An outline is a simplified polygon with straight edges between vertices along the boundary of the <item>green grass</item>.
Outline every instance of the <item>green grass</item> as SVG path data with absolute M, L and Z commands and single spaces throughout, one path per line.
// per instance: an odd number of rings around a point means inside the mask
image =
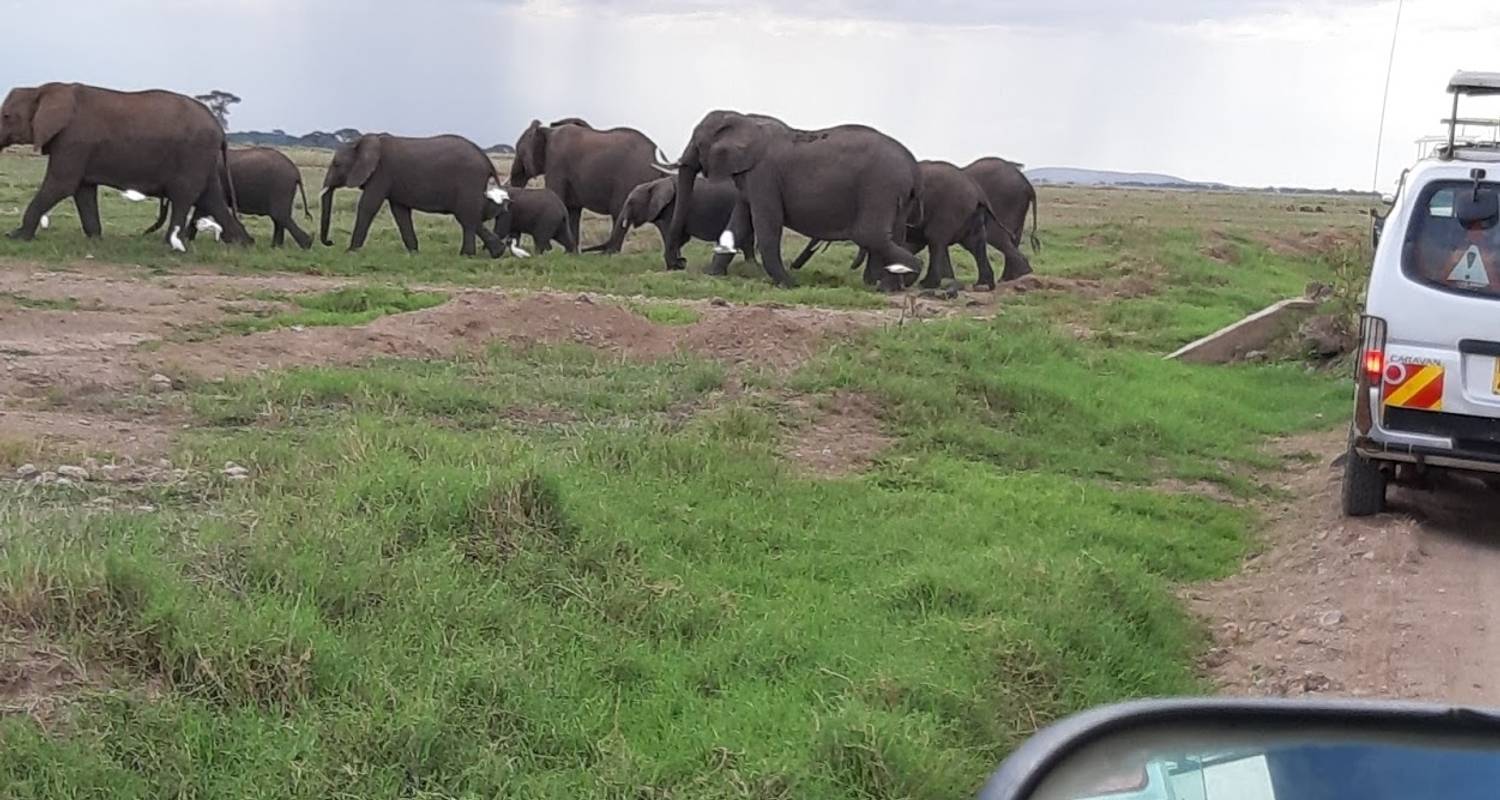
M 343 326 L 364 324 L 382 316 L 431 308 L 446 302 L 448 295 L 438 292 L 414 292 L 408 289 L 379 286 L 345 287 L 324 293 L 293 296 L 289 301 L 299 307 L 297 311 L 244 315 L 229 319 L 213 329 L 247 333 L 296 326 Z M 282 296 L 274 293 L 262 293 L 256 299 L 275 301 Z
M 493 348 L 443 361 L 387 360 L 190 385 L 175 462 L 194 471 L 182 484 L 87 488 L 155 511 L 80 510 L 81 496 L 0 485 L 0 627 L 55 644 L 90 666 L 91 681 L 42 726 L 19 714 L 0 714 L 0 783 L 7 798 L 256 797 L 946 798 L 972 796 L 990 769 L 1036 725 L 1091 705 L 1132 697 L 1203 692 L 1192 667 L 1206 637 L 1174 598 L 1182 585 L 1231 573 L 1251 542 L 1256 516 L 1246 505 L 1153 489 L 1160 479 L 1217 482 L 1241 502 L 1261 494 L 1267 437 L 1332 426 L 1348 402 L 1341 377 L 1307 373 L 1299 364 L 1200 367 L 1163 361 L 1160 353 L 1335 272 L 1320 256 L 1279 256 L 1250 226 L 1299 237 L 1308 221 L 1264 199 L 1182 193 L 1061 192 L 1045 189 L 1040 274 L 1076 281 L 1076 291 L 1008 295 L 991 319 L 925 321 L 836 341 L 793 374 L 735 369 L 687 355 L 642 363 L 582 347 Z M 423 255 L 408 257 L 383 224 L 363 254 L 209 248 L 183 260 L 127 236 L 84 243 L 61 210 L 49 234 L 31 245 L 0 241 L 0 259 L 76 265 L 84 255 L 171 272 L 199 262 L 228 272 L 285 270 L 351 276 L 352 288 L 310 296 L 257 292 L 248 298 L 289 308 L 239 325 L 350 324 L 443 301 L 440 294 L 381 287 L 421 281 L 641 295 L 621 303 L 658 324 L 692 325 L 700 311 L 668 300 L 715 297 L 848 307 L 879 306 L 837 248 L 810 265 L 799 290 L 774 290 L 748 271 L 728 280 L 661 271 L 650 246 L 614 259 L 558 256 L 496 262 L 459 258 L 452 223 L 422 220 Z M 838 391 L 870 397 L 893 444 L 864 475 L 812 477 L 781 456 L 803 406 Z M 37 164 L 0 156 L 0 210 L 17 204 Z M 104 196 L 106 223 L 128 230 L 141 210 Z M 0 463 L 32 457 L 24 441 L 0 446 Z M 252 470 L 243 484 L 219 476 L 229 459 Z M 1227 240 L 1233 259 L 1208 252 Z
M 166 792 L 219 797 L 432 796 L 965 797 L 1036 721 L 1115 698 L 1198 691 L 1190 666 L 1200 635 L 1173 599 L 1173 585 L 1226 574 L 1245 548 L 1248 513 L 1204 499 L 1119 487 L 1113 480 L 1262 465 L 1253 446 L 1267 433 L 1311 427 L 1343 398 L 1337 384 L 1272 366 L 1217 372 L 1069 342 L 1020 317 L 983 324 L 957 320 L 874 334 L 825 355 L 791 382 L 797 390 L 852 389 L 879 398 L 901 443 L 869 477 L 832 481 L 804 478 L 775 456 L 779 426 L 773 404 L 714 398 L 723 370 L 701 362 L 619 363 L 577 348 L 504 351 L 450 364 L 394 362 L 358 369 L 314 369 L 201 388 L 195 400 L 205 423 L 183 460 L 247 464 L 256 476 L 247 487 L 209 482 L 197 508 L 7 522 L 0 572 L 0 619 L 54 638 L 106 669 L 122 689 L 81 701 L 60 739 L 14 717 L 0 723 L 0 777 L 16 796 L 158 796 Z M 158 699 L 130 689 L 146 682 L 165 687 Z
M 6 302 L 21 308 L 52 311 L 74 311 L 86 308 L 75 298 L 38 298 L 15 292 L 0 292 L 0 302 Z
M 630 303 L 626 306 L 635 313 L 655 323 L 662 325 L 691 325 L 702 319 L 702 313 L 690 307 L 676 304 L 658 303 Z

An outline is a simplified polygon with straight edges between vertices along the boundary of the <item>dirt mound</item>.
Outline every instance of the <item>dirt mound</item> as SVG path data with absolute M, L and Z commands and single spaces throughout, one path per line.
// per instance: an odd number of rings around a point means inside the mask
M 1324 258 L 1351 247 L 1357 246 L 1361 239 L 1356 233 L 1346 230 L 1325 229 L 1316 231 L 1286 232 L 1263 232 L 1254 234 L 1254 239 L 1277 255 L 1286 257 L 1309 258 Z
M 809 421 L 790 434 L 784 450 L 786 458 L 800 470 L 822 477 L 839 477 L 857 473 L 869 467 L 895 441 L 881 430 L 876 402 L 861 393 L 841 392 L 821 399 L 815 407 L 809 399 L 797 398 L 792 404 L 806 410 L 810 416 Z
M 850 335 L 890 320 L 888 315 L 872 312 L 838 312 L 821 309 L 762 306 L 710 307 L 700 321 L 682 329 L 677 342 L 678 348 L 732 365 L 747 365 L 785 371 L 802 364 L 819 350 L 828 338 Z

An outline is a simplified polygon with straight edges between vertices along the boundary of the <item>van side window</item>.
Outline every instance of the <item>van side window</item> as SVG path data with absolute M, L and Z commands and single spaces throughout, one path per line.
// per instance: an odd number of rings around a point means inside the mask
M 1458 191 L 1472 191 L 1472 182 L 1449 182 L 1430 184 L 1418 200 L 1417 211 L 1412 218 L 1403 247 L 1403 270 L 1407 277 L 1419 283 L 1452 292 L 1500 299 L 1500 224 L 1478 225 L 1466 228 L 1454 215 L 1455 199 Z M 1486 184 L 1492 191 L 1496 187 Z

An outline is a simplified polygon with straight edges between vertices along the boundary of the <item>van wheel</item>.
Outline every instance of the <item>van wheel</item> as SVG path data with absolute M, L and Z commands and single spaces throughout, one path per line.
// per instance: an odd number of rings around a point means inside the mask
M 1364 517 L 1376 515 L 1384 510 L 1388 478 L 1376 463 L 1360 456 L 1354 449 L 1351 443 L 1345 462 L 1342 489 L 1342 502 L 1344 514 L 1349 517 Z

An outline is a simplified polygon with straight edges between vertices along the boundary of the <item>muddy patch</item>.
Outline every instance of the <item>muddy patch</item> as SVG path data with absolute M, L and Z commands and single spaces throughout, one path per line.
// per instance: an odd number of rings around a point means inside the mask
M 807 421 L 788 434 L 784 447 L 785 458 L 800 471 L 818 477 L 842 477 L 866 471 L 895 441 L 883 432 L 878 416 L 878 406 L 874 400 L 864 395 L 850 392 L 840 392 L 833 395 L 814 399 L 798 398 L 791 403 L 805 414 Z

